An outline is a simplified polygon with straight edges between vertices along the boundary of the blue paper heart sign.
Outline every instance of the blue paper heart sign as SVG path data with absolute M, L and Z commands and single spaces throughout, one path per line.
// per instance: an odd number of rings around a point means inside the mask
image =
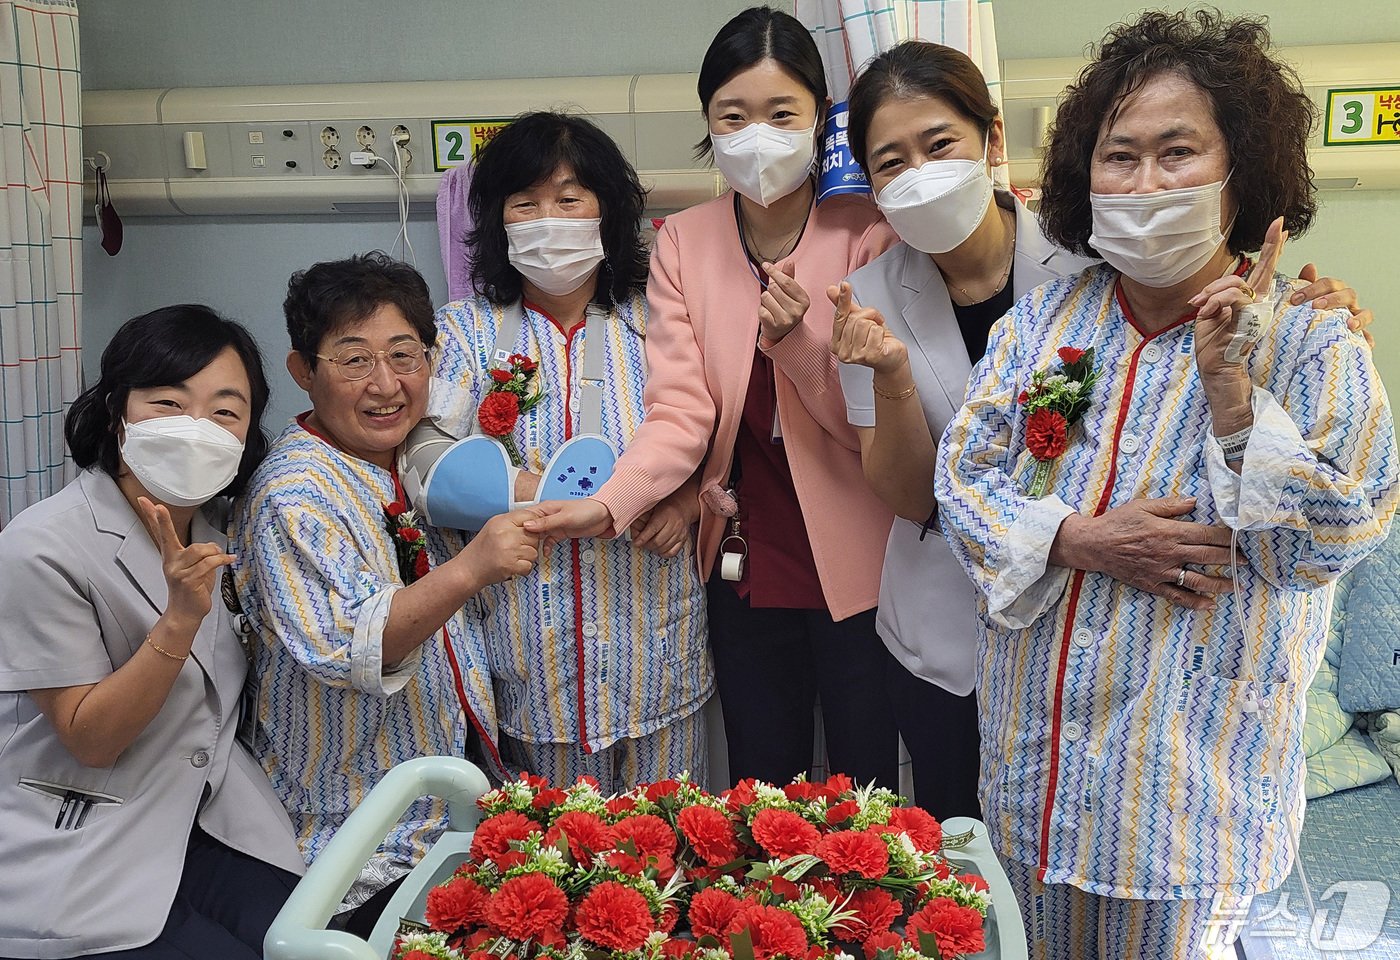
M 618 455 L 616 449 L 610 441 L 598 435 L 581 435 L 571 439 L 555 453 L 544 472 L 538 495 L 538 500 L 580 499 L 594 495 L 602 485 L 612 475 Z
M 495 438 L 475 434 L 453 444 L 433 465 L 424 483 L 423 511 L 426 520 L 434 526 L 471 531 L 480 530 L 487 520 L 512 508 L 512 475 L 507 451 Z

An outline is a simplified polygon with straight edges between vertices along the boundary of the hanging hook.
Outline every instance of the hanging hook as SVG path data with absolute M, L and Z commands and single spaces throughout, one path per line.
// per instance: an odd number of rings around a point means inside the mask
M 105 151 L 97 150 L 93 156 L 84 158 L 85 163 L 98 173 L 108 170 L 111 166 L 111 158 Z

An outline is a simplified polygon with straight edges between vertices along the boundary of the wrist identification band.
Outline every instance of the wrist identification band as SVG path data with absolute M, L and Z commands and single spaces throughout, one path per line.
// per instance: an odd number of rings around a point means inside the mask
M 167 658 L 179 662 L 186 661 L 189 657 L 188 653 L 182 656 L 173 653 L 163 648 L 153 641 L 151 633 L 145 637 L 145 643 L 158 653 Z
M 1216 437 L 1217 441 L 1221 447 L 1226 462 L 1243 459 L 1252 429 L 1251 426 L 1225 437 Z

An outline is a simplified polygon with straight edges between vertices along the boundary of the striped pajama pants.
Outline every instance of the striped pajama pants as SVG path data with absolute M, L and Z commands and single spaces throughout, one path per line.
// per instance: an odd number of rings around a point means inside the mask
M 1232 944 L 1242 931 L 1251 898 L 1233 895 L 1194 900 L 1153 900 L 1113 898 L 1092 894 L 1066 884 L 1044 884 L 1036 879 L 1036 867 L 1002 858 L 1024 922 L 1031 960 L 1109 960 L 1213 960 L 1218 957 L 1235 957 Z
M 708 786 L 709 747 L 703 708 L 640 738 L 618 740 L 601 750 L 587 753 L 580 743 L 536 743 L 518 740 L 504 733 L 500 736 L 501 753 L 508 767 L 543 777 L 556 786 L 569 786 L 585 775 L 595 778 L 605 796 L 630 790 L 639 784 L 675 777 L 687 771 L 692 782 L 703 788 Z

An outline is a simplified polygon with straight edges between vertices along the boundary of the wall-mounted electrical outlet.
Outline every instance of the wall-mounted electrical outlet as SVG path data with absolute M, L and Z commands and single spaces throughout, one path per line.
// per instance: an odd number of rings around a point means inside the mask
M 396 124 L 391 133 L 391 138 L 394 143 L 404 146 L 410 142 L 410 132 L 407 127 L 402 124 Z
M 321 131 L 320 136 L 322 144 L 328 148 L 333 148 L 338 146 L 340 139 L 339 131 L 333 126 L 326 125 Z
M 337 149 L 333 146 L 328 146 L 323 154 L 323 161 L 326 167 L 331 170 L 335 170 L 339 168 L 341 163 L 341 155 Z
M 361 125 L 356 132 L 356 139 L 359 144 L 364 147 L 371 147 L 374 143 L 376 138 L 374 129 L 367 125 Z

